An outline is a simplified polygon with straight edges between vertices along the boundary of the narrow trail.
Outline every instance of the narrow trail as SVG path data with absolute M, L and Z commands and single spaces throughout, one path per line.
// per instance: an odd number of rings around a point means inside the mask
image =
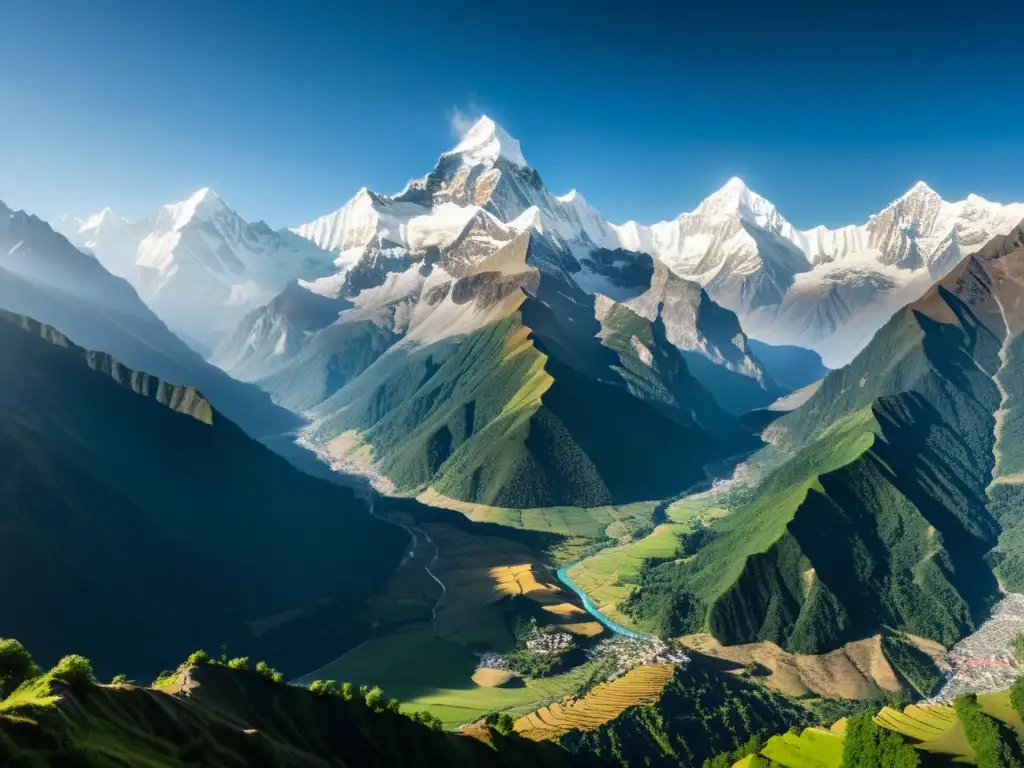
M 385 515 L 378 514 L 375 507 L 376 498 L 372 490 L 362 496 L 367 503 L 369 514 L 382 522 L 404 529 L 410 535 L 410 545 L 399 567 L 403 567 L 415 555 L 415 551 L 421 539 L 433 548 L 434 553 L 433 557 L 428 564 L 424 565 L 424 572 L 441 587 L 441 593 L 431 610 L 431 621 L 432 625 L 436 624 L 437 612 L 447 592 L 446 586 L 431 569 L 439 559 L 439 548 L 430 536 L 419 527 L 408 525 L 391 519 Z

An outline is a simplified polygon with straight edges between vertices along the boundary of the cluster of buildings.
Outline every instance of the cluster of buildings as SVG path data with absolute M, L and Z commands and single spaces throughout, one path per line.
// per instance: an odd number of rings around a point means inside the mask
M 995 606 L 991 616 L 977 631 L 955 645 L 935 662 L 946 676 L 946 682 L 930 703 L 947 703 L 962 693 L 986 693 L 1006 689 L 1019 677 L 1024 675 L 1024 665 L 1014 657 L 1013 644 L 1016 638 L 1024 635 L 1024 594 L 1009 594 Z

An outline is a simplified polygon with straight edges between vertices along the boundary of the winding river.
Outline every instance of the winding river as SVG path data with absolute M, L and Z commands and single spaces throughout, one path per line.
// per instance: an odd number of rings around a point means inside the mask
M 614 633 L 623 636 L 638 640 L 647 641 L 654 640 L 652 636 L 624 628 L 603 614 L 593 603 L 588 595 L 579 587 L 570 580 L 566 570 L 577 563 L 573 563 L 558 570 L 557 575 L 558 579 L 580 597 L 585 609 L 599 622 Z

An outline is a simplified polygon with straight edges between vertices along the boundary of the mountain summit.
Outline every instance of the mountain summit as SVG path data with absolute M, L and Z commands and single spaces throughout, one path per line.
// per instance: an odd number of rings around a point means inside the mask
M 500 157 L 518 166 L 526 168 L 530 166 L 521 151 L 519 142 L 513 138 L 500 126 L 487 116 L 482 116 L 471 128 L 456 147 L 444 155 L 458 155 L 462 157 L 465 164 L 470 166 L 485 163 L 494 163 Z
M 1024 204 L 1001 205 L 973 195 L 962 201 L 949 203 L 921 181 L 863 224 L 831 229 L 821 226 L 804 231 L 796 230 L 768 200 L 749 189 L 741 179 L 734 177 L 689 213 L 647 227 L 631 222 L 613 228 L 624 247 L 651 252 L 681 276 L 699 282 L 717 302 L 737 312 L 748 335 L 767 342 L 805 346 L 819 351 L 832 367 L 850 360 L 898 308 L 922 295 L 934 281 L 947 273 L 963 256 L 976 250 L 993 236 L 1009 231 L 1024 215 Z
M 128 280 L 146 302 L 171 327 L 205 348 L 212 348 L 246 312 L 269 301 L 295 278 L 314 279 L 332 273 L 334 256 L 288 230 L 274 231 L 265 222 L 245 222 L 213 189 L 203 188 L 178 203 L 168 204 L 144 219 L 130 223 L 107 209 L 95 216 L 61 221 L 63 233 L 76 245 L 92 252 L 109 271 Z

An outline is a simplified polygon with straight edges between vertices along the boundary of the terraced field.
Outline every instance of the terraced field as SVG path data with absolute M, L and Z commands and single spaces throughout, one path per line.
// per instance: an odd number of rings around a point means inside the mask
M 906 736 L 917 749 L 956 763 L 972 764 L 976 757 L 953 707 L 942 705 L 910 706 L 901 711 L 886 707 L 879 711 L 874 720 L 881 726 Z M 846 721 L 841 719 L 828 731 L 809 727 L 798 735 L 793 733 L 772 737 L 760 754 L 787 768 L 840 768 L 842 761 L 842 747 Z M 1024 734 L 1024 723 L 1010 705 L 1008 690 L 977 697 L 982 711 L 1013 729 L 1019 734 Z
M 787 768 L 839 768 L 842 762 L 843 740 L 842 736 L 826 730 L 815 728 L 807 728 L 798 735 L 790 733 L 772 737 L 761 751 L 762 755 L 781 764 Z
M 882 725 L 921 742 L 916 746 L 922 751 L 972 760 L 975 754 L 968 742 L 963 728 L 952 706 L 935 705 L 922 707 L 910 706 L 900 713 L 887 709 L 881 711 L 875 721 Z M 1008 691 L 1003 691 L 977 697 L 982 711 L 1007 725 L 1019 734 L 1024 734 L 1024 723 L 1010 705 Z
M 612 682 L 599 685 L 582 698 L 564 700 L 542 708 L 519 719 L 515 724 L 515 730 L 522 736 L 534 740 L 553 739 L 571 729 L 590 730 L 610 721 L 631 706 L 650 703 L 656 700 L 672 675 L 676 665 L 670 664 L 639 666 Z
M 890 730 L 896 731 L 921 742 L 929 742 L 942 739 L 955 729 L 958 723 L 955 711 L 951 706 L 935 706 L 921 707 L 910 704 L 903 712 L 887 707 L 883 708 L 874 719 L 878 724 Z

